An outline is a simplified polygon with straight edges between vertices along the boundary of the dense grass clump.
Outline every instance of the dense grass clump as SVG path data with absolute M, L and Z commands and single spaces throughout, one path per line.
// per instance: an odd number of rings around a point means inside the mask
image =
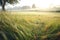
M 26 15 L 16 14 L 12 14 L 9 12 L 2 12 L 0 15 L 0 40 L 60 40 L 60 18 L 52 17 L 50 17 L 42 15 L 43 16 L 37 15 Z M 45 18 L 46 18 L 46 19 L 45 20 Z

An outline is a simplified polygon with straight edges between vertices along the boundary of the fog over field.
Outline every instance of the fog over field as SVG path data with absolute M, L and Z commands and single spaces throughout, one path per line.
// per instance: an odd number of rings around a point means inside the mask
M 18 0 L 0 0 L 0 40 L 60 40 L 60 0 L 19 0 L 21 1 Z M 16 4 L 11 4 L 11 3 L 15 3 Z M 18 1 L 18 3 L 16 2 Z M 6 2 L 6 6 L 5 4 Z
M 23 7 L 25 7 L 25 10 L 26 9 L 28 9 L 31 10 L 29 9 L 33 10 L 32 7 L 32 6 L 34 3 L 36 7 L 35 10 L 42 10 L 49 11 L 47 10 L 51 11 L 60 10 L 60 0 L 22 0 L 20 1 L 19 2 L 19 3 L 11 5 L 11 4 L 6 3 L 6 9 L 9 10 L 20 10 L 24 9 Z M 0 8 L 1 10 L 1 6 Z M 27 7 L 28 7 L 29 8 L 27 8 Z

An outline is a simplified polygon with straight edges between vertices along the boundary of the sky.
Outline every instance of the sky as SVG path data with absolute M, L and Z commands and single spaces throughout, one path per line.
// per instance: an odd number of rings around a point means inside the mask
M 34 4 L 35 4 L 37 8 L 42 8 L 43 9 L 50 8 L 56 6 L 60 6 L 60 0 L 20 0 L 22 1 L 18 1 L 20 2 L 14 5 L 12 5 L 8 4 L 6 7 L 6 8 L 10 8 L 8 7 L 13 8 L 15 5 L 16 7 L 21 6 L 30 6 L 30 7 Z
M 28 6 L 32 6 L 34 4 L 37 6 L 35 7 L 43 8 L 47 8 L 55 6 L 60 6 L 60 0 L 21 0 L 19 4 L 16 5 L 19 6 L 23 6 L 27 5 Z

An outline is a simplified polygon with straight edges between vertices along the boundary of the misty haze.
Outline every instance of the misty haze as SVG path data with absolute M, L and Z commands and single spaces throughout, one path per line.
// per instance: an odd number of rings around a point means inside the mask
M 0 40 L 60 40 L 60 0 L 0 0 Z

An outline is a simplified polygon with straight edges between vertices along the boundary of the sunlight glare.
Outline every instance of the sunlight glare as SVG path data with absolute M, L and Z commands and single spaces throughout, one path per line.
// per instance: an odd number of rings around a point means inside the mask
M 50 8 L 51 5 L 52 7 L 58 5 L 60 5 L 60 1 L 58 0 L 22 0 L 19 2 L 21 3 L 17 5 L 24 6 L 26 5 L 31 7 L 34 3 L 35 4 L 37 8 L 46 9 L 46 8 Z
M 59 6 L 60 4 L 60 0 L 23 0 L 19 1 L 19 3 L 15 5 L 15 6 L 19 7 L 18 6 L 22 7 L 23 6 L 28 6 L 32 7 L 33 4 L 35 4 L 36 8 L 45 9 L 47 9 L 55 6 Z M 8 6 L 7 7 L 8 9 Z M 11 7 L 12 9 L 12 6 Z M 14 6 L 13 6 L 13 7 L 14 7 Z

